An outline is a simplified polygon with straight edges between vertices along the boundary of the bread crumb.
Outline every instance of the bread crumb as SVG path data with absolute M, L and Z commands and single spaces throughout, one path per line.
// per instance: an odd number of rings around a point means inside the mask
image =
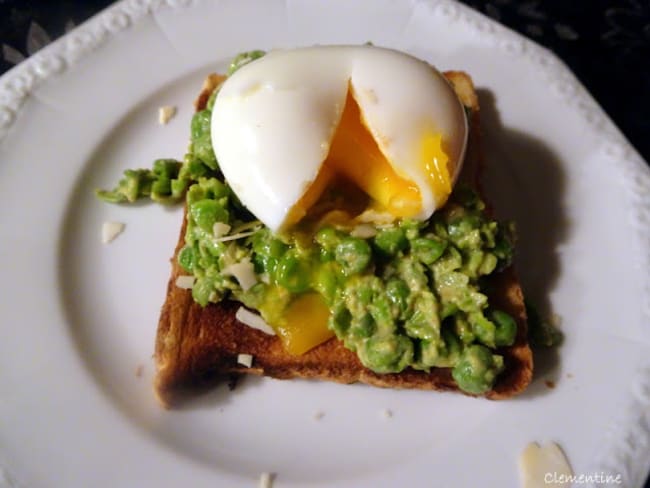
M 260 475 L 259 482 L 259 488 L 272 488 L 273 482 L 276 474 L 265 472 Z
M 252 366 L 253 360 L 253 356 L 250 354 L 245 354 L 241 353 L 243 354 L 238 354 L 237 359 L 237 363 L 246 367 L 249 368 Z
M 389 409 L 386 408 L 381 411 L 381 415 L 384 419 L 388 419 L 392 418 L 393 414 L 393 412 Z
M 556 386 L 554 381 L 550 380 L 545 380 L 544 382 L 547 387 L 551 389 L 555 387 Z
M 195 281 L 195 276 L 184 275 L 182 276 L 178 276 L 175 282 L 175 283 L 178 288 L 185 289 L 192 289 L 193 286 Z
M 569 379 L 574 377 L 572 373 L 567 373 L 566 375 L 567 379 L 568 377 Z
M 319 410 L 315 412 L 313 416 L 314 420 L 318 420 L 322 419 L 325 415 L 325 412 Z
M 158 120 L 160 125 L 166 125 L 176 114 L 177 110 L 175 106 L 161 106 L 158 111 Z
M 121 222 L 114 222 L 108 221 L 103 223 L 101 235 L 102 243 L 106 244 L 112 242 L 116 237 L 122 233 L 125 227 L 125 224 Z
M 144 366 L 141 364 L 137 366 L 135 371 L 135 375 L 137 378 L 141 378 L 143 375 L 144 370 Z

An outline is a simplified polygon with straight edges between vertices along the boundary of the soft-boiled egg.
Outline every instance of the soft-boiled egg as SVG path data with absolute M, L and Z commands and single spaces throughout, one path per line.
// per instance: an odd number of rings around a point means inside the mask
M 374 214 L 388 214 L 396 218 L 427 219 L 446 202 L 462 166 L 468 133 L 465 112 L 453 89 L 441 73 L 427 63 L 402 52 L 371 46 L 326 46 L 274 51 L 238 70 L 222 86 L 216 98 L 212 115 L 212 142 L 222 172 L 242 203 L 272 231 L 284 230 L 301 220 L 334 180 L 343 178 L 366 194 Z

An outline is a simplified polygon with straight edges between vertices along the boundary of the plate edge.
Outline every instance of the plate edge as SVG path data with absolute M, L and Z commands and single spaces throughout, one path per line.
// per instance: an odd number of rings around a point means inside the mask
M 524 60 L 546 75 L 551 91 L 570 108 L 577 111 L 589 127 L 603 136 L 600 148 L 604 157 L 616 163 L 620 169 L 622 183 L 627 190 L 631 211 L 628 217 L 644 249 L 650 249 L 650 203 L 647 197 L 650 193 L 650 168 L 567 66 L 554 53 L 469 7 L 451 0 L 419 0 L 435 14 L 450 22 L 460 22 L 472 34 L 509 55 Z M 19 115 L 22 106 L 36 88 L 54 76 L 59 75 L 116 35 L 136 24 L 143 18 L 165 8 L 182 9 L 192 6 L 198 0 L 121 0 L 96 15 L 4 74 L 0 79 L 0 144 L 6 138 Z M 640 460 L 638 447 L 650 445 L 650 360 L 636 371 L 631 399 L 625 409 L 625 420 L 615 423 L 616 433 L 611 433 L 612 448 L 595 462 L 597 467 L 624 474 L 628 481 L 642 484 L 650 461 Z M 645 300 L 641 305 L 642 320 L 650 325 L 650 276 L 646 275 L 643 291 Z M 638 266 L 641 277 L 650 267 L 650 253 L 642 253 Z M 7 471 L 0 466 L 0 480 L 5 481 Z

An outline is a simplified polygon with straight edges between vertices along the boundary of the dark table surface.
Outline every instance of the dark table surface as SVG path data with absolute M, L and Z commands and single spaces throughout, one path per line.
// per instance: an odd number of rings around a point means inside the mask
M 570 67 L 646 161 L 650 161 L 650 0 L 549 0 L 543 1 L 485 0 L 463 0 L 464 3 L 552 50 Z M 0 74 L 113 2 L 109 0 L 0 0 Z M 650 488 L 650 479 L 644 486 Z

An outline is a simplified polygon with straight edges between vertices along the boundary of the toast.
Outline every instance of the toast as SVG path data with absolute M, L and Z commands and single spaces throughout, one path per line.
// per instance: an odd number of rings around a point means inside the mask
M 176 259 L 184 244 L 186 221 L 185 216 L 173 259 L 171 275 L 159 322 L 155 346 L 155 360 L 157 371 L 154 384 L 155 393 L 163 406 L 169 408 L 176 405 L 191 392 L 203 389 L 222 379 L 241 374 L 263 375 L 280 379 L 303 378 L 327 380 L 347 384 L 357 382 L 388 388 L 407 388 L 464 392 L 459 389 L 452 377 L 450 368 L 432 368 L 429 373 L 408 368 L 400 373 L 388 374 L 377 374 L 363 367 L 356 354 L 344 347 L 338 339 L 333 338 L 298 356 L 288 354 L 283 348 L 280 339 L 240 323 L 234 316 L 240 303 L 227 300 L 202 307 L 193 301 L 191 291 L 175 286 L 177 277 L 185 274 Z M 533 365 L 532 354 L 527 341 L 527 320 L 523 295 L 513 266 L 489 277 L 487 293 L 492 304 L 511 315 L 517 323 L 516 341 L 511 346 L 499 348 L 499 353 L 504 357 L 505 368 L 492 389 L 482 396 L 495 400 L 509 398 L 523 391 L 531 380 Z M 466 158 L 460 178 L 481 192 L 480 182 L 483 163 L 480 140 L 479 104 L 472 80 L 465 72 L 452 71 L 444 73 L 463 104 L 472 115 Z M 204 108 L 213 89 L 224 79 L 220 76 L 212 74 L 206 80 L 194 107 L 199 111 Z M 238 364 L 237 359 L 241 353 L 253 355 L 254 360 L 251 368 Z

